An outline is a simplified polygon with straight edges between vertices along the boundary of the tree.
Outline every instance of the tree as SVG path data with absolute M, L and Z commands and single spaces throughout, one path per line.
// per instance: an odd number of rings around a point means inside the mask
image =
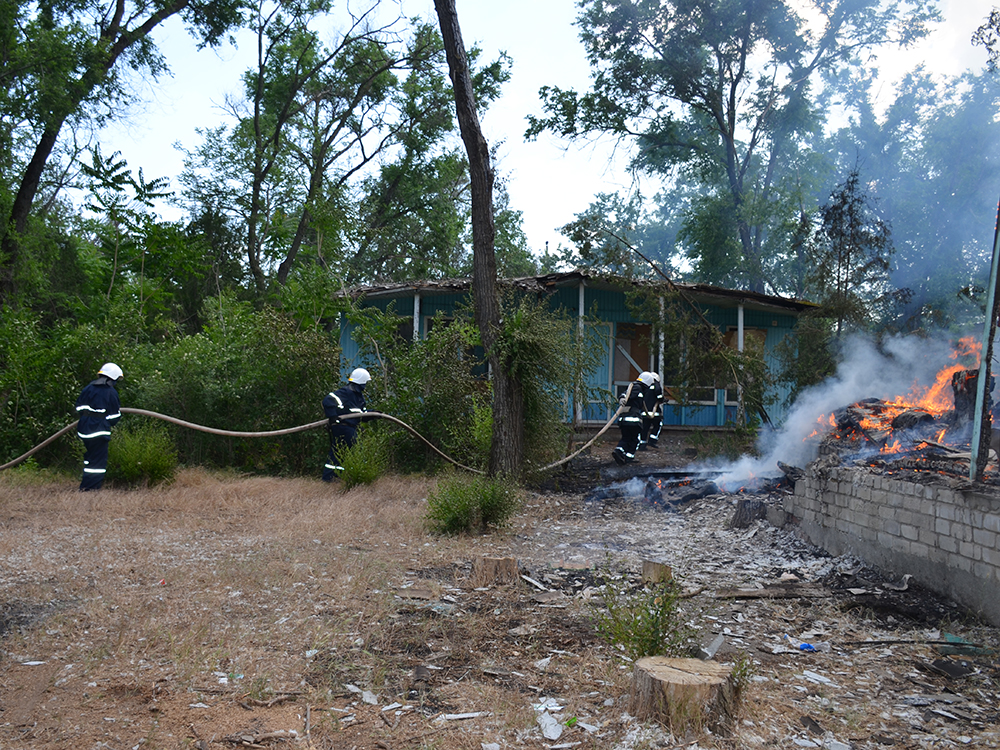
M 0 293 L 7 297 L 15 291 L 15 273 L 23 248 L 21 243 L 45 171 L 64 125 L 94 119 L 99 121 L 120 115 L 126 97 L 122 65 L 155 78 L 168 68 L 151 39 L 151 33 L 168 18 L 179 15 L 205 45 L 216 46 L 230 28 L 239 21 L 244 0 L 205 2 L 193 0 L 162 0 L 154 2 L 79 0 L 35 2 L 4 2 L 0 17 L 4 54 L 0 56 L 0 98 L 3 146 L 16 156 L 2 166 L 9 183 L 17 187 L 0 215 Z
M 262 5 L 255 22 L 259 54 L 257 67 L 245 73 L 243 97 L 227 102 L 235 124 L 205 133 L 203 145 L 187 159 L 182 181 L 193 206 L 218 206 L 245 231 L 246 254 L 257 297 L 263 295 L 272 283 L 286 284 L 297 264 L 319 264 L 344 283 L 453 274 L 462 266 L 468 195 L 466 160 L 453 143 L 455 120 L 442 40 L 433 25 L 415 24 L 406 35 L 399 19 L 376 28 L 369 20 L 377 5 L 358 15 L 330 48 L 323 45 L 313 28 L 326 18 L 320 6 L 308 6 L 301 15 L 285 15 L 286 3 L 265 13 Z M 472 81 L 481 104 L 495 99 L 508 75 L 509 60 L 502 58 L 477 70 Z
M 864 330 L 874 321 L 874 314 L 880 305 L 897 296 L 890 283 L 890 261 L 893 251 L 890 227 L 877 215 L 874 203 L 861 186 L 859 172 L 855 168 L 830 196 L 830 202 L 820 208 L 820 224 L 816 230 L 813 270 L 809 280 L 816 299 L 824 308 L 825 313 L 833 320 L 835 340 L 839 341 L 848 328 Z
M 983 46 L 988 51 L 990 71 L 994 71 L 1000 61 L 1000 10 L 994 8 L 981 26 L 973 34 L 972 41 L 974 45 Z
M 991 253 L 997 194 L 1000 189 L 1000 124 L 995 120 L 996 104 L 1000 97 L 1000 78 L 994 75 L 966 73 L 957 77 L 937 80 L 921 67 L 904 77 L 887 107 L 875 108 L 875 82 L 865 75 L 851 82 L 854 112 L 849 125 L 834 133 L 829 142 L 829 158 L 843 174 L 856 167 L 861 170 L 868 193 L 879 196 L 879 213 L 893 228 L 894 255 L 892 281 L 895 286 L 912 290 L 912 298 L 898 310 L 899 318 L 885 322 L 902 331 L 963 324 L 965 317 L 979 314 L 960 290 L 973 290 L 984 285 Z
M 447 76 L 443 45 L 437 32 L 432 39 L 435 54 L 413 60 L 413 68 L 398 90 L 396 106 L 401 115 L 396 134 L 395 158 L 383 164 L 377 173 L 364 181 L 355 222 L 356 228 L 339 272 L 348 283 L 456 276 L 468 272 L 469 258 L 467 239 L 470 207 L 468 163 L 461 146 L 453 146 L 455 126 L 454 97 Z M 509 79 L 509 59 L 504 55 L 487 65 L 476 68 L 480 50 L 473 48 L 468 55 L 476 101 L 483 108 L 499 95 L 501 85 Z M 498 225 L 503 231 L 498 249 L 510 247 L 513 255 L 521 237 L 520 219 L 507 209 L 497 211 Z M 498 190 L 498 204 L 506 194 Z M 421 31 L 430 36 L 430 28 Z
M 878 0 L 813 0 L 799 16 L 785 0 L 584 0 L 578 23 L 592 69 L 593 89 L 583 95 L 553 87 L 541 88 L 545 117 L 530 119 L 528 138 L 549 130 L 573 139 L 605 134 L 636 141 L 635 169 L 667 178 L 688 180 L 701 187 L 705 202 L 692 204 L 687 237 L 704 250 L 706 216 L 727 214 L 738 243 L 740 257 L 727 261 L 741 270 L 740 284 L 756 291 L 778 288 L 773 266 L 777 249 L 768 235 L 789 196 L 793 205 L 804 175 L 795 173 L 801 143 L 817 134 L 822 117 L 811 90 L 818 78 L 832 80 L 857 62 L 860 54 L 884 43 L 908 44 L 926 33 L 926 24 L 937 17 L 929 0 L 912 0 L 884 5 Z
M 495 252 L 495 227 L 493 209 L 494 176 L 490 151 L 480 128 L 473 85 L 454 0 L 434 0 L 448 61 L 461 135 L 469 158 L 472 197 L 473 275 L 472 283 L 476 322 L 492 369 L 493 397 L 493 431 L 488 472 L 491 476 L 506 475 L 517 477 L 521 471 L 524 441 L 524 400 L 522 384 L 508 371 L 507 364 L 500 356 L 501 323 Z

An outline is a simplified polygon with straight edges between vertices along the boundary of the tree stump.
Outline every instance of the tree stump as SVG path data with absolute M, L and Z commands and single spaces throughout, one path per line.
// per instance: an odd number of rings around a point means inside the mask
M 519 570 L 516 558 L 497 558 L 484 556 L 473 561 L 472 577 L 474 584 L 478 587 L 500 584 L 507 584 L 516 582 L 519 578 Z
M 767 508 L 766 504 L 759 499 L 743 497 L 738 502 L 737 507 L 731 520 L 729 526 L 732 529 L 743 529 L 747 528 L 757 520 L 766 518 Z
M 673 580 L 672 571 L 671 567 L 663 563 L 647 560 L 642 560 L 642 581 L 646 584 L 652 584 L 667 583 Z
M 725 735 L 731 731 L 735 706 L 735 687 L 731 668 L 715 662 L 696 659 L 655 656 L 639 659 L 634 666 L 629 712 L 641 720 L 655 720 L 677 735 L 691 730 L 698 731 L 707 726 L 716 734 Z

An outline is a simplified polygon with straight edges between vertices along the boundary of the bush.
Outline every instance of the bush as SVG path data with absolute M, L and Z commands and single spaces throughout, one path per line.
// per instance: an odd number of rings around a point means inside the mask
M 490 526 L 502 527 L 508 524 L 511 518 L 520 508 L 521 498 L 516 486 L 504 479 L 484 477 L 471 477 L 453 475 L 442 480 L 435 491 L 428 496 L 428 509 L 425 519 L 433 532 L 442 534 L 455 535 L 463 533 L 485 532 Z
M 177 453 L 166 430 L 155 423 L 143 422 L 133 425 L 122 426 L 114 431 L 109 446 L 108 470 L 106 477 L 109 483 L 134 487 L 155 485 L 173 480 L 178 464 Z
M 342 448 L 338 454 L 339 463 L 343 468 L 340 476 L 344 490 L 362 484 L 371 484 L 380 476 L 387 472 L 390 462 L 390 442 L 388 433 L 385 429 L 370 428 L 359 430 L 354 446 Z
M 206 305 L 204 331 L 159 346 L 150 361 L 133 363 L 134 377 L 126 370 L 127 396 L 123 393 L 122 405 L 144 408 L 209 427 L 246 432 L 264 432 L 305 424 L 323 418 L 322 397 L 338 386 L 340 361 L 337 347 L 329 333 L 297 329 L 295 321 L 270 307 L 258 311 L 225 295 Z M 179 428 L 172 430 L 183 464 L 231 468 L 252 473 L 291 474 L 313 474 L 320 466 L 329 446 L 321 429 L 272 438 L 235 438 Z
M 679 584 L 673 580 L 662 582 L 630 591 L 620 591 L 620 582 L 612 580 L 610 575 L 605 573 L 600 602 L 595 611 L 595 623 L 598 631 L 609 643 L 622 649 L 627 657 L 634 660 L 648 656 L 680 656 L 685 654 L 692 631 L 684 622 L 678 606 L 681 590 Z

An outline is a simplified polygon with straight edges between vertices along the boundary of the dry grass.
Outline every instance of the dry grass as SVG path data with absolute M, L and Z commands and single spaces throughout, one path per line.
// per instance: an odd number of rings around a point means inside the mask
M 83 747 L 110 740 L 112 747 L 223 747 L 227 738 L 283 729 L 307 732 L 314 747 L 373 747 L 381 741 L 449 748 L 477 747 L 483 737 L 518 737 L 535 726 L 531 703 L 550 682 L 606 682 L 608 668 L 598 659 L 574 656 L 556 676 L 532 673 L 529 662 L 547 656 L 554 642 L 568 652 L 594 636 L 575 614 L 532 638 L 512 638 L 508 632 L 526 619 L 518 586 L 475 591 L 469 580 L 474 557 L 502 553 L 509 536 L 431 538 L 424 529 L 425 500 L 433 479 L 389 478 L 347 492 L 307 479 L 238 478 L 185 470 L 171 486 L 142 491 L 77 492 L 70 481 L 34 483 L 19 474 L 0 478 L 0 614 L 4 652 L 0 667 L 0 699 L 6 707 L 0 745 L 9 748 Z M 489 710 L 471 739 L 460 723 L 433 725 L 433 715 Z M 413 668 L 421 663 L 433 666 L 431 686 L 413 685 Z M 379 708 L 395 701 L 414 707 L 388 722 Z M 378 706 L 364 705 L 346 684 L 378 694 Z M 409 599 L 407 591 L 426 588 L 431 599 Z M 344 726 L 342 710 L 347 709 L 356 719 Z M 461 612 L 447 600 L 462 597 Z M 257 705 L 277 698 L 288 697 L 269 707 Z
M 635 512 L 623 504 L 587 503 L 577 496 L 530 495 L 515 523 L 503 533 L 459 538 L 430 536 L 422 523 L 432 479 L 390 477 L 346 493 L 315 480 L 241 477 L 186 470 L 170 488 L 79 494 L 74 478 L 35 477 L 22 471 L 0 476 L 0 748 L 15 750 L 288 747 L 272 733 L 295 731 L 303 748 L 481 750 L 482 742 L 533 749 L 575 742 L 579 748 L 783 748 L 815 736 L 802 722 L 806 717 L 858 750 L 875 750 L 886 737 L 901 747 L 951 747 L 963 737 L 978 747 L 996 747 L 997 668 L 986 664 L 963 684 L 923 670 L 935 657 L 923 626 L 893 626 L 840 607 L 836 599 L 734 600 L 705 595 L 685 600 L 686 619 L 706 628 L 701 643 L 728 632 L 721 661 L 749 652 L 758 678 L 749 686 L 735 737 L 674 738 L 626 716 L 631 669 L 596 634 L 581 586 L 592 585 L 609 554 L 637 575 L 643 558 L 668 561 L 678 579 L 717 589 L 750 584 L 814 562 L 786 533 L 763 525 L 749 532 L 727 528 L 733 498 L 706 499 L 677 514 Z M 538 579 L 568 596 L 562 601 L 535 601 L 528 583 L 483 586 L 473 576 L 473 561 L 481 557 L 516 557 Z M 556 743 L 541 738 L 532 704 L 548 697 L 558 699 L 561 719 L 579 719 Z M 835 644 L 829 655 L 772 652 L 783 635 L 815 630 Z M 968 693 L 969 703 L 942 706 L 973 716 L 961 722 L 912 704 L 912 694 L 954 696 L 956 690 Z M 997 631 L 956 624 L 946 630 L 1000 650 Z M 881 638 L 900 641 L 895 650 L 847 645 Z M 806 669 L 829 676 L 834 686 L 808 681 Z M 445 720 L 448 715 L 467 713 L 477 718 Z M 378 696 L 367 704 L 358 690 Z

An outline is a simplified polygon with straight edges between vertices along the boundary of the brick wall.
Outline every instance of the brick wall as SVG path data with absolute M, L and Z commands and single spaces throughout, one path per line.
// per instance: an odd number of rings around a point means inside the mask
M 850 468 L 834 468 L 811 473 L 796 482 L 794 494 L 784 500 L 785 520 L 794 524 L 800 536 L 834 555 L 852 554 L 898 577 L 909 572 L 919 584 L 980 613 L 994 625 L 1000 624 L 1000 498 L 941 486 L 927 486 Z

